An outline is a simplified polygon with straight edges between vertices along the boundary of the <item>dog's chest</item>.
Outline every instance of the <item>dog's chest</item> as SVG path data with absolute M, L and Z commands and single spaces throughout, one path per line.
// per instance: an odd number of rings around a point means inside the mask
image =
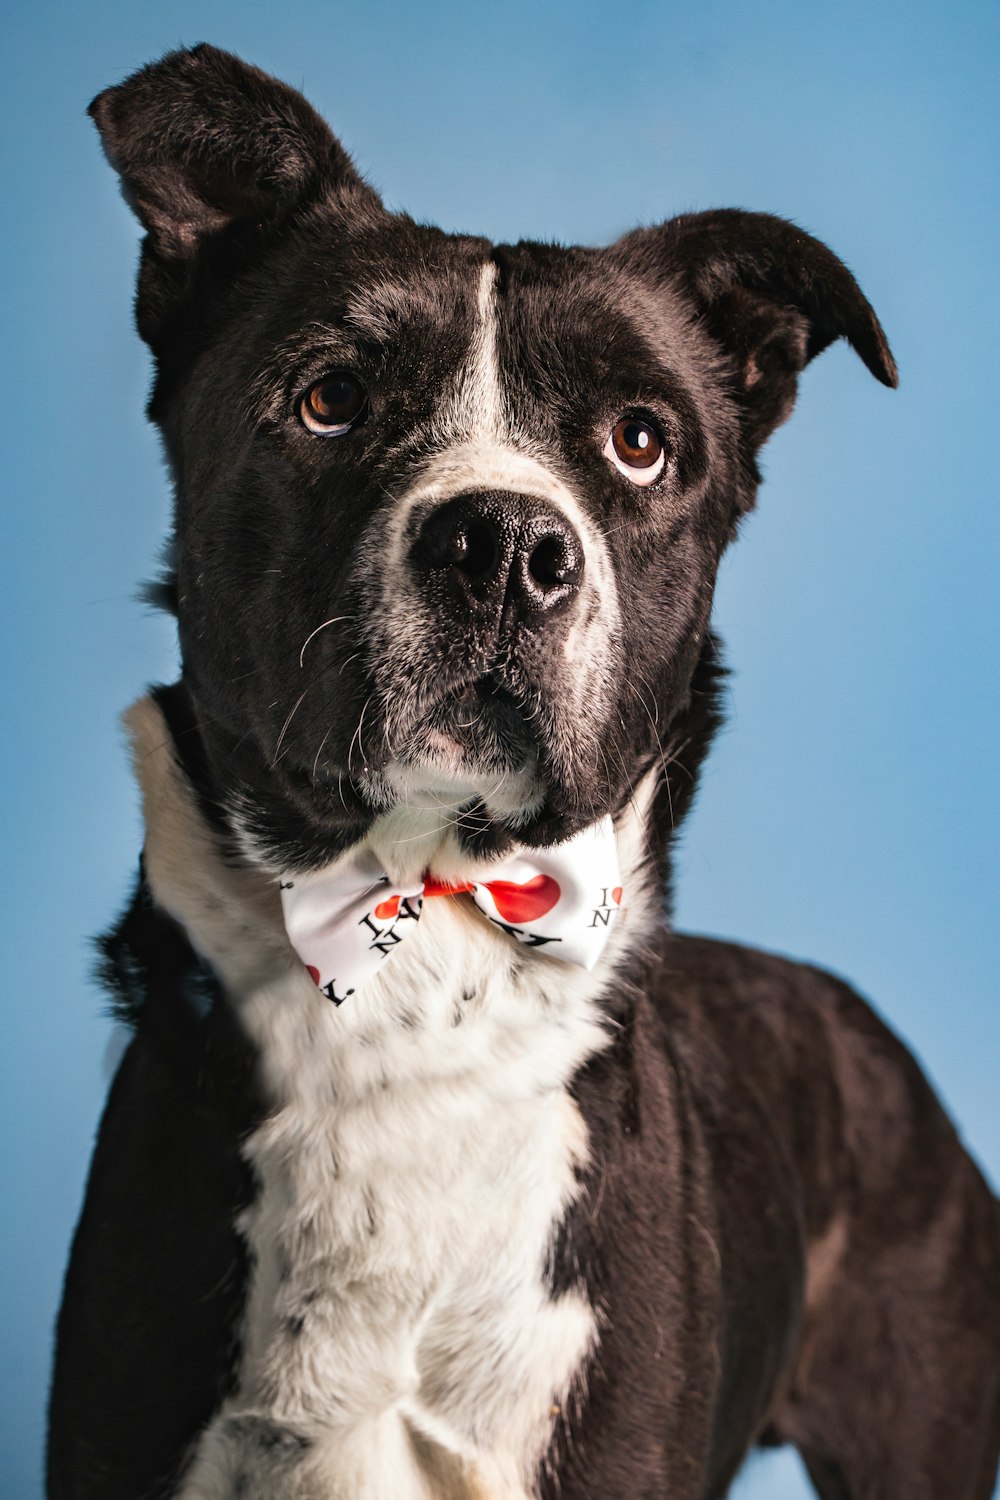
M 242 1224 L 253 1265 L 237 1393 L 230 1405 L 225 1448 L 241 1430 L 242 1465 L 254 1471 L 255 1427 L 232 1427 L 237 1412 L 275 1424 L 264 1466 L 274 1461 L 274 1429 L 304 1438 L 301 1468 L 318 1476 L 302 1495 L 339 1495 L 350 1471 L 352 1496 L 393 1494 L 522 1494 L 529 1486 L 553 1422 L 594 1341 L 594 1313 L 579 1292 L 551 1298 L 545 1268 L 555 1231 L 573 1197 L 587 1150 L 586 1130 L 566 1086 L 585 1057 L 604 1044 L 589 975 L 518 953 L 459 903 L 447 902 L 425 912 L 418 931 L 371 985 L 336 1009 L 298 972 L 244 1001 L 244 1020 L 257 1046 L 275 1111 L 244 1145 L 260 1189 Z

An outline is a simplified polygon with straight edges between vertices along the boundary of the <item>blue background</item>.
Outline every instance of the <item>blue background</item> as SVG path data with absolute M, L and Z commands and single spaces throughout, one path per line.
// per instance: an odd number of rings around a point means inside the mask
M 3 153 L 3 505 L 4 838 L 8 875 L 2 918 L 8 988 L 3 1045 L 0 1494 L 13 1500 L 36 1496 L 53 1315 L 99 1111 L 118 1045 L 90 977 L 89 935 L 107 925 L 127 892 L 141 837 L 116 717 L 148 680 L 173 676 L 176 655 L 170 625 L 134 602 L 133 585 L 153 571 L 169 495 L 155 436 L 142 419 L 149 362 L 130 325 L 137 233 L 83 111 L 92 94 L 171 46 L 206 39 L 234 50 L 305 90 L 390 203 L 454 229 L 595 243 L 681 210 L 731 204 L 783 213 L 829 242 L 852 266 L 887 328 L 902 370 L 899 393 L 882 390 L 843 345 L 807 371 L 796 415 L 769 445 L 760 506 L 724 567 L 716 612 L 733 667 L 729 728 L 714 752 L 683 848 L 680 922 L 828 963 L 860 985 L 917 1050 L 992 1180 L 1000 1174 L 997 827 L 998 318 L 997 90 L 1000 14 L 995 4 L 648 3 L 510 3 L 480 10 L 442 0 L 411 8 L 395 3 L 66 4 L 49 2 L 8 8 L 0 148 Z M 785 1500 L 805 1494 L 794 1457 L 757 1459 L 736 1493 Z

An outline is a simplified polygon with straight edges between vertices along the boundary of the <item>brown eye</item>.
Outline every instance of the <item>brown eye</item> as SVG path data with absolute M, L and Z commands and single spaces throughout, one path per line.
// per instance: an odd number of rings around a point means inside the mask
M 298 413 L 302 422 L 309 431 L 322 436 L 337 436 L 348 432 L 365 415 L 367 408 L 367 393 L 359 381 L 347 372 L 335 372 L 316 382 L 308 388 L 298 401 Z
M 633 483 L 642 486 L 652 484 L 663 471 L 666 456 L 664 439 L 651 422 L 628 415 L 620 419 L 611 432 L 603 453 Z

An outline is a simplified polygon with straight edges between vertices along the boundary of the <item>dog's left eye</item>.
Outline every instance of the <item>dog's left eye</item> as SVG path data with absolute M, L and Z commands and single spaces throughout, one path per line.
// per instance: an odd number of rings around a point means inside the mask
M 604 456 L 636 486 L 649 486 L 663 473 L 666 460 L 666 442 L 656 427 L 649 421 L 633 416 L 625 416 L 618 421 L 611 433 L 603 450 Z
M 343 435 L 357 425 L 367 412 L 368 399 L 366 390 L 354 376 L 346 372 L 334 372 L 313 383 L 300 397 L 297 404 L 298 414 L 304 426 L 315 434 L 326 437 Z

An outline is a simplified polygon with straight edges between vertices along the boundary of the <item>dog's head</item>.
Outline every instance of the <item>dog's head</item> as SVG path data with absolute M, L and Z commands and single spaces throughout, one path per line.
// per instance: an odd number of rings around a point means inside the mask
M 440 231 L 387 211 L 320 118 L 296 92 L 213 47 L 175 53 L 101 95 L 91 107 L 109 156 L 146 231 L 137 299 L 138 327 L 157 357 L 151 412 L 162 431 L 177 486 L 172 595 L 178 615 L 186 692 L 201 734 L 212 797 L 262 858 L 281 869 L 323 864 L 395 805 L 450 807 L 464 839 L 483 845 L 556 841 L 623 805 L 639 777 L 658 762 L 683 761 L 719 557 L 756 493 L 758 447 L 791 410 L 799 371 L 831 341 L 845 336 L 880 381 L 895 384 L 894 364 L 879 323 L 849 272 L 828 249 L 782 219 L 730 210 L 682 216 L 601 249 L 501 244 Z

